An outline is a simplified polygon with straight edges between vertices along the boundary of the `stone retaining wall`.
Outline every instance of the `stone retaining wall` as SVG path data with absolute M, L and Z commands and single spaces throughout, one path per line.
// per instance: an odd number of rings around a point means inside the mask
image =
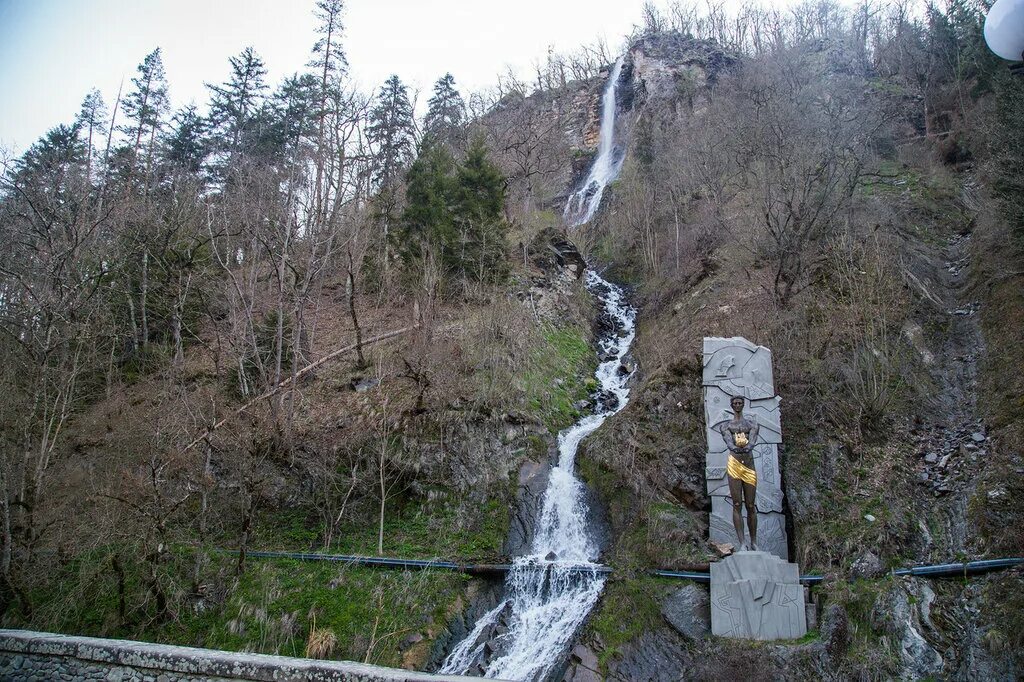
M 241 653 L 122 640 L 71 636 L 19 630 L 0 630 L 0 679 L 17 681 L 92 680 L 107 682 L 161 682 L 243 680 L 274 682 L 307 681 L 383 682 L 408 681 L 438 682 L 477 679 L 468 677 L 435 675 L 342 661 L 326 661 L 257 654 Z

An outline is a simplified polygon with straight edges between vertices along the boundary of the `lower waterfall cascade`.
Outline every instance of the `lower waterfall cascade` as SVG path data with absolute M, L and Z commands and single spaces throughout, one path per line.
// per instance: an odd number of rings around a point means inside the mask
M 590 511 L 587 504 L 584 484 L 575 476 L 575 459 L 579 443 L 627 404 L 629 397 L 628 383 L 634 372 L 622 363 L 635 337 L 635 309 L 626 301 L 623 290 L 589 269 L 585 274 L 587 287 L 599 300 L 612 329 L 598 340 L 600 363 L 594 375 L 599 383 L 595 411 L 558 434 L 558 464 L 551 470 L 530 553 L 516 558 L 506 580 L 507 599 L 479 619 L 467 637 L 450 652 L 439 672 L 455 675 L 476 669 L 487 677 L 517 680 L 544 680 L 567 650 L 571 640 L 599 598 L 607 577 L 596 570 L 599 549 L 590 527 Z M 508 630 L 489 641 L 480 639 L 508 610 Z M 488 642 L 497 655 L 484 666 Z

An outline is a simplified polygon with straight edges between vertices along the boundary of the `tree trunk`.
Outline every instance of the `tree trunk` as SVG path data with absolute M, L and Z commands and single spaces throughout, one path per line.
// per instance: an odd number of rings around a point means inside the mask
M 111 147 L 117 112 L 121 100 L 121 96 L 123 85 L 123 79 L 122 79 L 112 112 L 103 159 L 103 174 L 101 180 L 99 198 L 97 204 L 97 217 L 101 216 L 106 190 L 109 155 Z
M 140 335 L 136 317 L 135 304 L 131 293 L 126 293 L 126 296 L 129 309 L 129 318 L 132 330 L 132 334 L 131 335 L 133 352 L 137 352 L 139 347 L 139 339 Z
M 378 555 L 383 555 L 384 520 L 386 499 L 386 489 L 384 471 L 385 469 L 383 452 L 380 457 L 379 464 L 380 503 L 379 510 L 378 539 Z
M 12 540 L 8 483 L 8 461 L 6 457 L 0 456 L 0 510 L 2 526 L 2 549 L 0 549 L 0 598 L 0 616 L 6 611 L 13 599 L 13 592 L 11 576 L 12 546 Z
M 245 509 L 243 515 L 239 547 L 238 560 L 236 570 L 236 575 L 242 575 L 245 570 L 245 562 L 248 543 L 252 520 L 256 505 L 254 496 L 250 491 L 248 494 L 249 498 Z
M 118 602 L 118 614 L 120 624 L 124 624 L 126 617 L 126 586 L 125 573 L 119 555 L 115 554 L 112 558 L 112 568 L 115 574 L 117 580 Z
M 193 593 L 199 595 L 202 560 L 202 551 L 206 539 L 207 527 L 208 498 L 209 494 L 208 487 L 211 477 L 211 456 L 212 448 L 208 441 L 205 448 L 205 455 L 200 486 L 200 508 L 198 518 L 199 545 L 197 549 L 193 571 Z
M 367 365 L 362 348 L 362 332 L 358 320 L 355 304 L 355 280 L 353 270 L 353 264 L 351 252 L 349 252 L 349 266 L 346 281 L 346 296 L 348 300 L 350 315 L 353 323 L 356 342 L 356 350 L 360 369 L 365 368 Z
M 143 249 L 142 270 L 142 274 L 140 300 L 141 328 L 141 342 L 143 349 L 148 346 L 149 335 L 147 309 L 148 283 L 148 246 Z

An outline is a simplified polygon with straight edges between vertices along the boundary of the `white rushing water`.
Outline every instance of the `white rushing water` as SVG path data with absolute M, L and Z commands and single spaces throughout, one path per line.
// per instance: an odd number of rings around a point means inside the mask
M 444 673 L 464 673 L 481 661 L 484 651 L 480 636 L 497 622 L 505 608 L 509 607 L 508 631 L 491 642 L 500 653 L 485 670 L 485 676 L 515 680 L 541 680 L 561 658 L 579 627 L 596 602 L 605 584 L 605 577 L 597 571 L 598 546 L 589 527 L 590 516 L 583 483 L 575 476 L 575 456 L 581 441 L 627 404 L 630 390 L 625 386 L 632 374 L 619 369 L 635 335 L 635 310 L 625 301 L 622 289 L 588 269 L 586 276 L 587 287 L 594 291 L 617 328 L 610 336 L 599 340 L 601 362 L 595 374 L 604 397 L 595 413 L 582 418 L 558 435 L 559 457 L 557 465 L 551 471 L 530 553 L 516 559 L 506 579 L 507 600 L 481 618 L 467 637 L 453 650 L 440 669 Z
M 595 411 L 558 434 L 558 465 L 552 468 L 529 554 L 516 558 L 506 578 L 506 600 L 480 618 L 466 638 L 453 649 L 439 671 L 448 674 L 466 673 L 476 666 L 484 666 L 485 677 L 528 681 L 543 680 L 561 660 L 581 624 L 597 601 L 605 584 L 605 576 L 597 570 L 599 548 L 589 526 L 590 515 L 583 483 L 575 476 L 575 459 L 579 443 L 627 404 L 629 395 L 627 383 L 632 373 L 619 370 L 635 336 L 635 309 L 626 302 L 622 289 L 588 269 L 585 274 L 587 287 L 597 296 L 609 318 L 614 322 L 614 329 L 598 340 L 600 363 L 595 373 L 599 388 Z M 599 206 L 605 186 L 617 177 L 621 164 L 614 146 L 616 89 L 622 65 L 622 57 L 615 64 L 603 95 L 599 151 L 585 183 L 568 201 L 565 212 L 566 224 L 580 225 L 590 220 Z M 497 656 L 488 662 L 487 633 L 501 632 L 495 628 L 507 610 L 507 632 L 493 635 L 490 643 Z
M 605 187 L 617 177 L 621 168 L 623 157 L 614 146 L 614 136 L 617 87 L 624 57 L 620 57 L 615 63 L 602 97 L 602 102 L 599 145 L 597 155 L 585 180 L 578 190 L 569 196 L 562 215 L 567 225 L 575 226 L 590 222 L 599 207 Z

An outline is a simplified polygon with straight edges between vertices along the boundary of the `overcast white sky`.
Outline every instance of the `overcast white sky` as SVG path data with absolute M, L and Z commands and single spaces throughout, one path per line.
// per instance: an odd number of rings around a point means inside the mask
M 313 0 L 0 0 L 0 147 L 20 154 L 52 125 L 71 122 L 89 88 L 98 87 L 110 107 L 123 77 L 126 89 L 144 55 L 161 46 L 174 107 L 193 101 L 203 107 L 208 99 L 204 82 L 220 83 L 228 75 L 228 58 L 250 44 L 265 59 L 272 87 L 285 75 L 303 69 L 314 41 Z M 346 0 L 345 43 L 352 76 L 367 90 L 376 88 L 393 72 L 409 85 L 427 91 L 438 77 L 450 70 L 463 93 L 492 85 L 508 64 L 525 71 L 553 45 L 557 51 L 570 50 L 604 36 L 614 50 L 640 19 L 643 0 Z

